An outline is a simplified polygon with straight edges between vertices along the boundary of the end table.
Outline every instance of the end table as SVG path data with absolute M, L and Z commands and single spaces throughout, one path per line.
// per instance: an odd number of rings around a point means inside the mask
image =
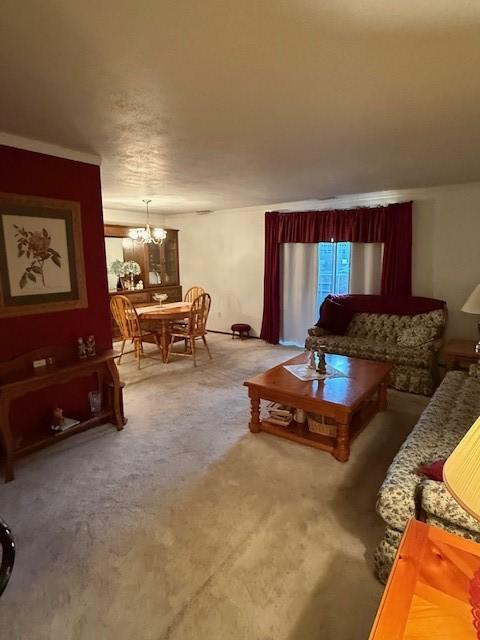
M 371 633 L 369 640 L 429 640 L 435 639 L 464 640 L 473 640 L 478 637 L 477 624 L 479 607 L 478 588 L 480 577 L 480 544 L 415 520 L 411 520 L 404 533 Z
M 472 340 L 465 340 L 451 339 L 445 346 L 443 351 L 445 359 L 445 365 L 447 370 L 467 368 L 471 364 L 476 364 L 480 359 L 480 354 L 475 351 L 476 342 Z

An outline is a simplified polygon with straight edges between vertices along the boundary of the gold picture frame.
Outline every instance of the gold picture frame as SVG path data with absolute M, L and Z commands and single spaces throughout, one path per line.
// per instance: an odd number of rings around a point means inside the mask
M 7 317 L 46 313 L 84 308 L 88 306 L 83 247 L 80 203 L 72 201 L 4 193 L 0 193 L 0 317 Z

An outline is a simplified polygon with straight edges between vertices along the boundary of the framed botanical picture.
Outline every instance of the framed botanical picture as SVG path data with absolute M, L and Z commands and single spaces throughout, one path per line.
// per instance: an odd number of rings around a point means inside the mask
M 80 207 L 76 202 L 0 193 L 0 317 L 43 313 L 88 307 L 85 276 Z

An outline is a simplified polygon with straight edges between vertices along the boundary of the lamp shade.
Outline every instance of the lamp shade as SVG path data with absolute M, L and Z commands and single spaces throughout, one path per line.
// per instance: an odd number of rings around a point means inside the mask
M 475 288 L 470 295 L 462 307 L 462 311 L 469 313 L 476 314 L 480 314 L 480 284 L 475 287 Z
M 476 519 L 480 520 L 480 417 L 479 417 L 448 458 L 443 469 L 443 478 L 447 489 L 461 506 Z

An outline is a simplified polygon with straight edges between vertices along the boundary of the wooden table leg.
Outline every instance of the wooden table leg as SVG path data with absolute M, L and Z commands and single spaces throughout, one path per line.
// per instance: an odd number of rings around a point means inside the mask
M 388 386 L 386 381 L 385 381 L 380 384 L 380 385 L 378 389 L 378 409 L 379 411 L 383 411 L 387 409 L 387 388 Z
M 122 430 L 126 421 L 122 413 L 122 405 L 120 396 L 121 392 L 119 377 L 117 368 L 113 359 L 113 358 L 106 361 L 107 367 L 112 379 L 113 387 L 113 413 L 117 430 Z
M 251 419 L 249 423 L 249 428 L 252 433 L 257 433 L 261 431 L 260 424 L 260 398 L 250 397 L 251 407 Z
M 0 432 L 3 444 L 5 457 L 4 469 L 5 483 L 14 480 L 14 452 L 13 441 L 11 433 L 9 418 L 10 410 L 10 402 L 6 399 L 1 401 L 0 410 Z
M 344 462 L 348 461 L 350 452 L 350 431 L 348 422 L 344 423 L 337 422 L 337 431 L 336 444 L 335 448 L 333 452 L 333 456 L 340 462 Z
M 168 350 L 170 341 L 170 334 L 169 330 L 168 321 L 162 321 L 161 326 L 162 324 L 162 330 L 160 336 L 161 347 L 162 353 L 162 359 L 165 364 L 167 361 Z

